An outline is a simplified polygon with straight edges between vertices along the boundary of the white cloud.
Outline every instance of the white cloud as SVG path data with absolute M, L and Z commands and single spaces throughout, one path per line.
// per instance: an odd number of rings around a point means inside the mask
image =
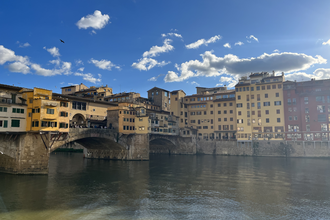
M 84 71 L 84 67 L 82 67 L 77 70 L 83 72 Z
M 149 79 L 147 80 L 150 81 L 157 81 L 158 78 L 164 75 L 165 74 L 159 74 L 158 76 L 152 77 Z
M 96 34 L 97 34 L 95 30 L 92 30 L 90 33 L 91 35 Z
M 225 55 L 224 57 L 218 57 L 211 52 L 213 51 L 206 51 L 202 56 L 203 61 L 195 60 L 191 60 L 176 66 L 178 70 L 181 74 L 180 75 L 172 71 L 168 71 L 168 73 L 163 80 L 166 82 L 182 81 L 192 77 L 201 76 L 211 77 L 212 76 L 218 76 L 224 74 L 235 76 L 240 76 L 252 72 L 269 71 L 282 72 L 282 71 L 287 73 L 304 70 L 309 68 L 315 64 L 325 64 L 327 60 L 318 55 L 314 58 L 314 57 L 303 54 L 286 52 L 269 54 L 265 53 L 258 57 L 254 58 L 247 58 L 241 59 L 237 56 L 232 54 Z
M 107 23 L 108 23 L 110 18 L 109 15 L 106 14 L 102 15 L 101 11 L 97 10 L 95 10 L 94 14 L 90 15 L 85 16 L 87 17 L 83 17 L 75 24 L 77 25 L 79 29 L 85 29 L 89 28 L 100 29 L 104 28 Z
M 60 56 L 59 49 L 55 47 L 51 48 L 48 48 L 48 49 L 45 47 L 42 48 L 46 50 L 54 57 L 56 57 Z
M 164 42 L 163 46 L 154 46 L 150 48 L 150 50 L 143 53 L 143 57 L 154 57 L 161 53 L 169 52 L 170 51 L 174 49 L 175 48 L 171 45 L 169 44 L 173 41 L 170 39 L 165 39 Z
M 62 68 L 61 66 L 60 72 L 64 74 L 64 75 L 68 75 L 71 74 L 71 66 L 72 66 L 71 62 L 64 62 L 63 60 L 62 64 Z
M 210 43 L 214 43 L 222 38 L 223 37 L 219 35 L 215 35 L 217 36 L 212 37 L 208 40 L 202 39 L 198 40 L 195 42 L 188 45 L 185 45 L 187 49 L 196 49 L 202 45 L 206 45 L 206 46 Z
M 0 65 L 2 65 L 7 62 L 12 62 L 17 61 L 22 63 L 25 64 L 29 63 L 29 61 L 27 57 L 26 57 L 15 55 L 15 52 L 11 50 L 6 48 L 2 45 L 0 45 Z
M 66 82 L 61 82 L 60 84 L 62 85 Z
M 239 41 L 235 43 L 235 46 L 238 45 L 240 46 L 244 44 L 243 42 Z
M 273 52 L 277 53 L 280 52 L 278 49 L 275 49 Z
M 327 41 L 322 43 L 322 45 L 330 45 L 330 39 Z
M 8 69 L 12 72 L 19 72 L 25 74 L 29 73 L 30 72 L 30 68 L 25 64 L 20 62 L 16 62 L 12 63 L 8 65 Z
M 112 67 L 119 69 L 120 69 L 120 67 L 114 64 L 110 61 L 104 59 L 99 61 L 92 58 L 91 59 L 91 60 L 87 62 L 92 63 L 97 67 L 104 70 L 109 70 L 110 72 Z
M 226 86 L 228 87 L 226 88 L 231 88 L 235 86 L 238 82 L 238 77 L 226 77 L 222 76 L 219 81 L 222 83 L 216 84 L 216 87 L 221 86 L 227 85 Z
M 224 44 L 223 46 L 227 48 L 231 48 L 231 45 L 228 43 Z
M 77 60 L 75 60 L 76 66 L 83 65 L 84 65 L 83 61 L 79 59 Z
M 252 39 L 258 42 L 259 42 L 258 38 L 257 38 L 253 35 L 249 35 L 251 36 L 246 36 L 247 39 Z M 246 41 L 249 43 L 251 43 L 251 41 Z
M 166 37 L 169 36 L 173 37 L 174 36 L 175 37 L 182 38 L 182 35 L 177 33 L 168 33 L 166 34 L 161 34 L 162 37 Z
M 56 60 L 50 60 L 49 62 L 58 66 L 59 64 L 60 66 L 60 62 L 61 62 L 59 58 Z
M 134 63 L 133 62 L 132 67 L 140 70 L 144 70 L 146 71 L 151 69 L 156 66 L 157 66 L 161 67 L 166 65 L 170 63 L 171 62 L 164 62 L 166 61 L 159 62 L 156 60 L 151 58 L 147 58 L 145 57 L 138 60 L 138 63 Z
M 19 47 L 23 48 L 31 46 L 28 42 L 27 42 L 23 44 L 18 41 L 15 43 L 19 44 Z
M 31 67 L 34 71 L 35 69 L 36 74 L 44 76 L 52 76 L 60 74 L 58 71 L 55 71 L 47 69 L 42 68 L 39 64 L 32 64 Z
M 102 81 L 101 78 L 101 74 L 98 74 L 98 77 L 100 78 L 96 78 L 90 73 L 82 74 L 84 73 L 76 73 L 73 75 L 78 76 L 82 76 L 84 80 L 88 81 L 95 84 L 98 83 L 100 83 Z
M 194 85 L 195 83 L 196 86 L 200 86 L 200 84 L 196 83 L 198 82 L 192 81 L 191 84 Z

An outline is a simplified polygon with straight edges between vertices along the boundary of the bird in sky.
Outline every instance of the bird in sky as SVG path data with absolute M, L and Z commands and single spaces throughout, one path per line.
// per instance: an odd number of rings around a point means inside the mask
M 61 39 L 60 40 L 62 43 L 66 43 Z

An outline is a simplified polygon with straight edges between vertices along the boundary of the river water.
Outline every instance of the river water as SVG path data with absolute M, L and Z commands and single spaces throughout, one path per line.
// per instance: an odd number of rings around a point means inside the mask
M 194 219 L 330 219 L 330 159 L 324 159 L 252 157 L 234 157 L 203 155 L 194 156 L 182 155 L 150 155 L 150 161 L 118 161 L 82 159 L 82 153 L 59 153 L 51 155 L 49 165 L 49 175 L 18 175 L 0 174 L 0 219 L 12 220 L 67 219 Z

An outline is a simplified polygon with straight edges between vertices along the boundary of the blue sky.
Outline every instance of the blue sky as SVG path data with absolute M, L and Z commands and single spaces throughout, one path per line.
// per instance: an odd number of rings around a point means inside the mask
M 274 71 L 278 74 L 284 72 L 288 80 L 307 80 L 311 78 L 321 79 L 330 78 L 330 22 L 329 15 L 330 1 L 290 1 L 276 0 L 248 1 L 244 0 L 216 1 L 209 0 L 199 1 L 120 0 L 104 1 L 38 1 L 0 1 L 0 83 L 32 88 L 37 87 L 51 89 L 55 92 L 60 92 L 60 87 L 82 83 L 88 86 L 108 85 L 113 88 L 114 93 L 129 91 L 139 92 L 143 96 L 147 95 L 146 91 L 155 86 L 170 90 L 182 89 L 188 94 L 194 94 L 196 86 L 211 87 L 226 85 L 232 87 L 239 78 L 253 72 Z

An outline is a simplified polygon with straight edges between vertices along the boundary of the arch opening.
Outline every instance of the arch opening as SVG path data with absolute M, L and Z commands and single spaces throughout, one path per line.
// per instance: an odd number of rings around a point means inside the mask
M 75 114 L 70 122 L 70 127 L 81 126 L 85 127 L 86 125 L 87 127 L 87 122 L 85 117 L 82 114 L 78 113 L 76 114 Z
M 177 148 L 172 142 L 166 139 L 162 138 L 158 138 L 151 140 L 149 143 L 149 153 L 152 154 L 170 154 L 175 152 Z

